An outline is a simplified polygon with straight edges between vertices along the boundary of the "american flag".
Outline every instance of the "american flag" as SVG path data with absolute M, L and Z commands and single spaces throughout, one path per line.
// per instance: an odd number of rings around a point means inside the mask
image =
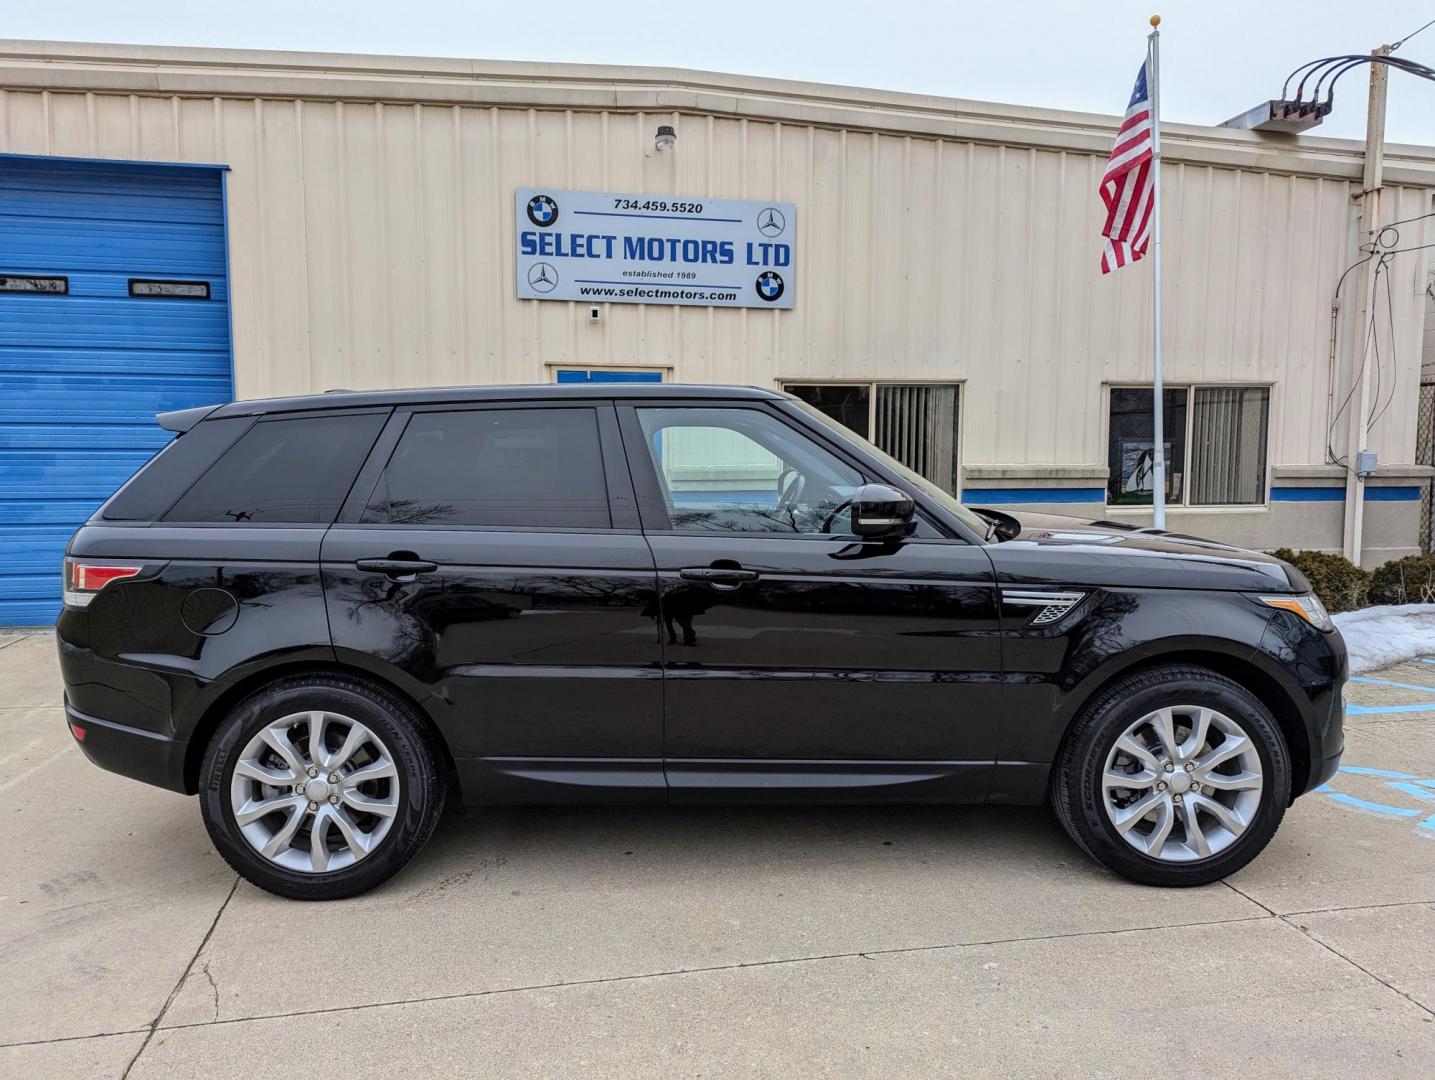
M 1102 234 L 1106 239 L 1101 258 L 1101 273 L 1108 273 L 1140 259 L 1146 254 L 1150 235 L 1153 195 L 1152 151 L 1153 147 L 1151 101 L 1148 86 L 1149 57 L 1139 71 L 1131 98 L 1101 181 L 1100 194 L 1108 212 Z

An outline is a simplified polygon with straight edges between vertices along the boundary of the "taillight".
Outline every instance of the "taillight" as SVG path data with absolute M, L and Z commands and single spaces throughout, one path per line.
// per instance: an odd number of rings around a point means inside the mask
M 67 558 L 64 587 L 63 602 L 67 607 L 85 608 L 97 593 L 110 583 L 139 575 L 141 566 L 102 564 L 95 564 Z

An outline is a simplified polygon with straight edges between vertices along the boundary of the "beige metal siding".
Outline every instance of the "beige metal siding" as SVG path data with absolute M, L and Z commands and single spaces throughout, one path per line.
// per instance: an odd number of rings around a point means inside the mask
M 665 366 L 676 380 L 773 384 L 782 379 L 963 380 L 961 436 L 964 463 L 1105 463 L 1104 382 L 1141 382 L 1149 378 L 1150 276 L 1144 265 L 1105 278 L 1097 270 L 1101 153 L 690 113 L 11 90 L 0 92 L 0 152 L 228 163 L 237 393 L 258 396 L 344 387 L 542 381 L 550 364 Z M 1331 296 L 1353 246 L 1352 183 L 1343 177 L 1182 162 L 1165 166 L 1168 380 L 1271 383 L 1272 463 L 1323 462 Z M 524 185 L 782 200 L 797 204 L 798 278 L 793 312 L 609 305 L 593 326 L 585 305 L 516 300 L 513 277 L 513 190 Z M 1422 341 L 1424 259 L 1407 255 L 1391 268 L 1400 377 L 1413 388 Z M 1416 394 L 1401 392 L 1372 432 L 1381 461 L 1407 461 L 1413 451 Z M 1397 186 L 1386 203 L 1393 218 L 1428 210 L 1428 190 Z M 659 122 L 679 129 L 676 150 L 657 154 L 651 140 Z

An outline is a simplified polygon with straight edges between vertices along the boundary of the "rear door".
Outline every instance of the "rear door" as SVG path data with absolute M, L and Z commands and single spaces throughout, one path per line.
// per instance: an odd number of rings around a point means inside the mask
M 640 529 L 611 402 L 576 401 L 412 408 L 397 411 L 323 547 L 323 576 L 334 645 L 342 660 L 372 667 L 410 687 L 441 724 L 472 802 L 556 801 L 570 793 L 581 799 L 662 800 L 662 692 L 654 562 Z

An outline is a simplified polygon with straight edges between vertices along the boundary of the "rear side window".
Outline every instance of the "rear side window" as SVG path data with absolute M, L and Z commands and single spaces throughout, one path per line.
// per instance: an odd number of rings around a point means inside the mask
M 155 521 L 198 479 L 252 422 L 251 418 L 243 417 L 203 421 L 168 444 L 102 507 L 100 517 L 108 521 Z
M 371 499 L 363 520 L 384 523 L 589 528 L 611 528 L 596 414 L 590 408 L 534 408 L 415 413 L 410 420 Z
M 261 420 L 236 441 L 163 518 L 168 522 L 251 522 L 303 524 L 331 524 L 386 417 L 383 413 Z

